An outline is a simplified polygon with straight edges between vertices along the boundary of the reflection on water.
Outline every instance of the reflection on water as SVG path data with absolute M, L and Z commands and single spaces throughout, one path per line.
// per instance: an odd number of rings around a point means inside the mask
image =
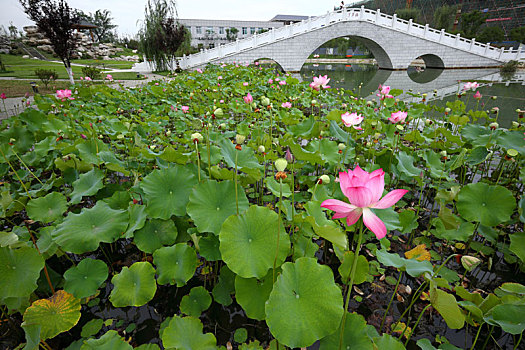
M 302 79 L 308 81 L 314 76 L 327 74 L 330 79 L 330 86 L 353 90 L 357 94 L 368 99 L 374 98 L 380 84 L 390 86 L 395 89 L 402 89 L 405 93 L 399 96 L 400 99 L 410 102 L 420 102 L 422 98 L 412 96 L 408 92 L 427 94 L 427 103 L 434 103 L 441 106 L 445 106 L 446 102 L 455 100 L 465 81 L 476 81 L 481 84 L 479 90 L 483 97 L 479 102 L 473 98 L 463 97 L 463 101 L 468 104 L 468 109 L 489 109 L 496 106 L 500 108 L 499 120 L 501 127 L 509 127 L 512 121 L 517 119 L 516 109 L 525 110 L 525 73 L 519 72 L 514 75 L 511 80 L 502 79 L 498 69 L 456 69 L 452 70 L 432 69 L 421 69 L 413 67 L 406 71 L 399 71 L 379 70 L 375 65 L 354 64 L 350 65 L 338 64 L 321 64 L 317 65 L 310 64 L 302 66 L 301 75 Z M 496 96 L 496 101 L 490 98 Z

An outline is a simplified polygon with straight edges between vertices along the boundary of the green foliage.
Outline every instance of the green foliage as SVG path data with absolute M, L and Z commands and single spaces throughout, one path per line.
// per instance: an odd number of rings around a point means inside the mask
M 44 84 L 45 88 L 47 88 L 49 83 L 54 82 L 57 78 L 58 80 L 58 75 L 56 71 L 48 69 L 43 68 L 39 68 L 34 71 L 35 75 L 39 78 L 42 83 Z
M 474 11 L 467 13 L 462 14 L 460 22 L 461 31 L 463 32 L 463 36 L 467 38 L 473 38 L 479 36 L 479 29 L 485 22 L 488 17 L 488 15 L 478 10 L 474 10 Z
M 405 9 L 400 9 L 396 10 L 396 14 L 399 19 L 407 20 L 407 21 L 411 19 L 415 22 L 419 22 L 419 18 L 421 17 L 421 10 L 417 8 L 403 8 Z
M 502 28 L 501 27 L 493 26 L 489 26 L 491 27 L 486 27 L 481 30 L 477 35 L 476 40 L 483 43 L 499 42 L 504 40 L 505 34 Z
M 513 28 L 510 32 L 509 36 L 511 40 L 517 41 L 521 43 L 525 43 L 525 26 L 523 26 L 521 27 Z
M 82 67 L 82 74 L 86 77 L 88 77 L 92 79 L 93 80 L 100 79 L 101 77 L 101 75 L 102 69 L 97 66 L 99 65 L 93 64 L 91 65 L 90 65 Z
M 457 7 L 455 6 L 443 5 L 435 10 L 434 13 L 433 23 L 433 27 L 439 29 L 445 29 L 445 31 L 450 31 L 452 27 L 455 18 Z

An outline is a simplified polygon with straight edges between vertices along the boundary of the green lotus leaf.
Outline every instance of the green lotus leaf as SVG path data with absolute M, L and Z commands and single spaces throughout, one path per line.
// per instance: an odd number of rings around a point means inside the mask
M 114 307 L 141 306 L 147 303 L 154 297 L 157 287 L 155 280 L 155 270 L 149 262 L 137 262 L 128 267 L 123 267 L 120 273 L 114 276 L 111 281 L 114 287 L 110 295 L 110 300 Z
M 23 317 L 24 321 L 23 326 L 39 325 L 41 327 L 40 338 L 44 340 L 55 337 L 57 335 L 70 329 L 77 324 L 81 316 L 80 309 L 81 309 L 80 300 L 63 290 L 59 290 L 48 299 L 41 299 L 34 302 L 25 312 Z
M 491 309 L 488 315 L 484 318 L 486 322 L 492 325 L 497 325 L 501 327 L 504 331 L 514 335 L 522 333 L 525 329 L 525 305 L 504 304 L 500 304 Z
M 72 294 L 79 299 L 94 295 L 98 289 L 107 278 L 108 276 L 108 267 L 103 261 L 95 259 L 85 258 L 77 265 L 67 270 L 64 274 L 65 283 L 63 289 Z
M 266 322 L 271 332 L 279 342 L 290 347 L 306 347 L 318 340 L 336 331 L 340 324 L 343 314 L 343 300 L 340 288 L 335 284 L 333 274 L 329 267 L 318 264 L 315 258 L 298 258 L 295 263 L 285 263 L 282 267 L 282 273 L 277 280 L 266 305 Z
M 265 304 L 269 297 L 273 287 L 273 274 L 271 269 L 270 271 L 263 279 L 259 280 L 255 278 L 248 278 L 250 279 L 243 278 L 237 275 L 235 278 L 235 292 L 236 300 L 245 311 L 247 316 L 253 319 L 260 320 L 265 320 Z
M 203 334 L 203 326 L 199 319 L 191 317 L 186 317 L 182 318 L 174 315 L 169 324 L 165 329 L 162 335 L 162 341 L 165 348 L 170 348 L 190 350 L 190 349 L 209 350 L 217 350 L 215 336 L 210 333 Z
M 210 233 L 206 236 L 200 238 L 199 243 L 199 254 L 203 257 L 208 261 L 212 261 L 223 260 L 219 249 L 220 243 L 218 236 Z
M 472 150 L 469 156 L 467 158 L 465 162 L 471 166 L 479 164 L 485 161 L 489 153 L 489 152 L 486 147 L 482 146 L 478 146 Z
M 211 232 L 218 235 L 222 225 L 227 218 L 232 215 L 237 213 L 235 194 L 235 183 L 231 181 L 225 181 L 219 182 L 212 180 L 195 185 L 189 197 L 189 202 L 187 206 L 187 211 L 189 215 L 194 221 L 199 232 Z M 245 194 L 244 189 L 238 186 L 238 208 L 239 212 L 243 212 L 248 208 L 249 204 Z
M 248 336 L 248 332 L 246 328 L 239 328 L 235 330 L 234 337 L 235 342 L 240 343 L 242 343 L 246 341 Z
M 243 344 L 239 345 L 239 350 L 263 350 L 264 348 L 260 345 L 259 341 L 255 340 L 247 344 Z
M 274 176 L 270 176 L 265 179 L 266 188 L 273 192 L 271 193 L 277 197 L 279 197 L 282 193 L 282 197 L 290 197 L 292 193 L 290 187 L 287 183 L 283 183 L 282 186 L 282 192 L 281 189 L 281 184 L 275 180 Z
M 369 264 L 365 256 L 359 255 L 358 257 L 356 270 L 355 272 L 353 284 L 357 285 L 365 282 L 369 274 Z M 350 282 L 350 276 L 354 259 L 354 252 L 348 251 L 344 253 L 342 264 L 341 264 L 338 269 L 344 283 L 346 284 Z
M 227 165 L 231 167 L 231 168 L 235 168 L 235 161 L 237 157 L 237 166 L 239 170 L 246 171 L 260 169 L 262 169 L 262 166 L 254 155 L 254 151 L 249 147 L 243 146 L 241 151 L 237 150 L 231 142 L 227 139 L 222 138 L 219 142 L 219 145 L 221 149 L 221 152 Z
M 233 301 L 231 295 L 235 290 L 234 284 L 236 275 L 229 269 L 227 265 L 223 265 L 220 271 L 219 278 L 219 282 L 213 287 L 212 294 L 216 302 L 225 306 L 230 305 Z
M 30 200 L 27 204 L 26 208 L 29 218 L 35 221 L 40 221 L 46 223 L 54 221 L 60 218 L 67 209 L 67 202 L 66 198 L 63 194 L 56 192 L 52 192 L 43 197 Z
M 132 350 L 133 348 L 130 344 L 126 342 L 123 338 L 119 336 L 118 332 L 114 330 L 108 330 L 103 336 L 98 339 L 90 339 L 85 341 L 79 350 Z
M 420 174 L 421 174 L 422 170 L 414 166 L 414 158 L 406 153 L 407 152 L 402 151 L 397 154 L 396 157 L 398 161 L 397 168 L 398 171 L 405 175 L 409 177 L 415 178 L 419 178 Z
M 81 337 L 85 338 L 90 337 L 98 333 L 104 324 L 104 320 L 102 319 L 93 319 L 89 321 L 82 327 L 81 336 Z
M 159 345 L 151 343 L 147 343 L 149 344 L 143 344 L 135 348 L 135 350 L 160 350 L 160 349 Z
M 366 322 L 363 316 L 356 313 L 347 313 L 346 316 L 345 326 L 343 336 L 342 349 L 373 349 L 373 344 L 366 332 Z M 336 349 L 339 347 L 340 337 L 340 332 L 338 331 L 320 340 L 319 350 L 327 350 Z
M 157 282 L 161 285 L 168 284 L 172 285 L 176 283 L 178 288 L 186 284 L 186 283 L 194 274 L 198 264 L 198 260 L 195 250 L 191 247 L 184 243 L 180 243 L 170 247 L 163 247 L 156 250 L 153 254 L 153 262 L 157 267 L 158 277 Z
M 463 187 L 458 194 L 457 209 L 460 214 L 465 220 L 479 222 L 485 226 L 495 226 L 509 220 L 516 206 L 516 202 L 511 192 L 507 189 L 498 185 L 492 186 L 481 182 L 473 184 L 469 184 Z
M 122 210 L 113 210 L 104 202 L 98 201 L 95 206 L 89 209 L 84 209 L 78 214 L 69 213 L 63 222 L 57 226 L 56 230 L 52 234 L 54 241 L 66 251 L 77 254 L 81 254 L 96 250 L 100 242 L 111 243 L 120 237 L 125 231 L 128 225 L 129 218 L 127 212 Z
M 186 206 L 193 186 L 197 183 L 197 179 L 191 170 L 187 167 L 176 165 L 172 167 L 159 170 L 155 170 L 143 179 L 141 186 L 145 194 L 147 205 L 146 211 L 152 218 L 169 219 L 172 215 L 183 216 L 186 214 Z
M 143 205 L 132 205 L 128 208 L 128 212 L 130 217 L 130 223 L 127 229 L 125 234 L 125 238 L 129 238 L 133 237 L 134 232 L 142 228 L 145 224 L 147 216 L 146 211 L 146 207 Z
M 374 349 L 378 349 L 399 350 L 405 350 L 405 346 L 396 338 L 392 336 L 389 334 L 384 334 L 380 337 L 375 337 L 373 338 L 374 344 Z
M 28 247 L 22 247 L 17 249 L 13 249 L 3 246 L 0 250 L 0 294 L 1 298 L 18 297 L 27 296 L 33 292 L 37 287 L 37 281 L 44 266 L 44 260 L 35 249 Z
M 175 243 L 178 233 L 175 224 L 172 220 L 167 220 L 153 219 L 147 221 L 144 227 L 135 232 L 134 237 L 134 242 L 140 250 L 147 253 L 151 253 L 165 245 L 171 245 Z
M 184 296 L 181 301 L 180 306 L 181 312 L 189 316 L 199 317 L 203 311 L 204 311 L 210 307 L 212 299 L 207 290 L 204 287 L 200 286 L 191 289 L 189 294 Z
M 509 234 L 511 243 L 509 249 L 515 254 L 519 257 L 522 262 L 525 262 L 525 232 L 515 232 L 511 234 Z
M 70 204 L 76 204 L 81 202 L 83 196 L 88 196 L 96 194 L 103 186 L 104 173 L 98 168 L 94 168 L 86 173 L 79 176 L 78 180 L 73 182 L 73 186 L 74 190 L 71 194 Z
M 452 329 L 461 329 L 463 326 L 465 321 L 465 317 L 458 305 L 456 300 L 454 296 L 442 290 L 433 287 L 430 291 L 430 300 L 433 307 L 438 311 L 445 321 L 448 327 Z
M 229 217 L 224 223 L 219 236 L 220 242 L 220 249 L 223 259 L 231 270 L 242 277 L 247 278 L 255 277 L 260 278 L 265 277 L 269 269 L 273 266 L 275 258 L 275 250 L 278 247 L 276 266 L 280 266 L 287 257 L 290 247 L 290 243 L 289 238 L 276 213 L 267 207 L 251 206 L 246 212 L 238 216 L 234 215 Z M 280 235 L 278 240 L 278 233 L 280 229 Z

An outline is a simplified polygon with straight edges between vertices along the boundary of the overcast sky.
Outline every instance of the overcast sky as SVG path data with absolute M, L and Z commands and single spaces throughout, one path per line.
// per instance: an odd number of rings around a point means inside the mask
M 338 0 L 329 1 L 325 0 L 202 0 L 177 0 L 177 6 L 179 18 L 220 19 L 253 20 L 267 21 L 277 14 L 316 16 L 324 14 L 329 10 L 333 10 L 334 6 L 340 4 Z M 106 9 L 110 11 L 114 19 L 113 23 L 118 25 L 117 31 L 121 34 L 132 35 L 137 33 L 144 15 L 144 10 L 147 0 L 68 0 L 70 7 L 93 13 L 98 9 Z M 0 0 L 1 4 L 0 19 L 0 26 L 8 27 L 11 22 L 21 30 L 23 26 L 32 24 L 24 12 L 18 0 Z M 347 5 L 356 1 L 344 1 Z

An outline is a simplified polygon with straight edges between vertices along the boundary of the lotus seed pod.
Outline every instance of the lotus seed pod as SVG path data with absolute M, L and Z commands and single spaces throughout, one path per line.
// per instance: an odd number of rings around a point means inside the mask
M 195 141 L 200 142 L 204 141 L 203 140 L 203 136 L 199 133 L 193 133 L 192 135 L 191 133 L 191 138 L 195 143 Z
M 452 112 L 451 111 L 451 109 L 447 107 L 446 109 L 445 107 L 445 112 L 448 113 Z
M 421 95 L 425 98 L 427 97 L 427 94 L 425 93 Z
M 264 153 L 265 151 L 265 146 L 261 145 L 258 147 L 258 152 L 260 153 Z
M 285 158 L 280 158 L 275 161 L 275 166 L 278 172 L 281 172 L 285 170 L 288 164 L 288 163 Z
M 344 143 L 339 143 L 338 146 L 338 150 L 342 151 L 343 150 L 347 147 L 346 146 Z
M 372 101 L 367 101 L 367 106 L 371 106 L 372 105 Z
M 224 115 L 222 108 L 218 108 L 214 110 L 214 115 L 218 117 L 220 117 Z
M 515 157 L 519 154 L 517 150 L 513 149 L 508 149 L 507 151 L 507 155 L 510 157 Z
M 497 98 L 497 96 L 492 96 L 491 98 L 494 100 L 498 99 Z
M 447 152 L 448 151 L 444 150 L 440 152 L 440 154 L 442 157 L 446 157 L 447 156 Z
M 148 147 L 152 150 L 154 150 L 156 147 L 156 145 L 151 145 Z
M 226 128 L 226 124 L 224 123 L 222 123 L 218 126 L 222 129 L 225 129 Z
M 430 126 L 432 123 L 433 122 L 429 119 L 426 119 L 425 121 L 425 125 Z
M 512 123 L 512 127 L 515 128 L 519 128 L 520 124 L 518 122 L 514 121 Z
M 317 99 L 316 101 L 315 99 L 311 101 L 312 106 L 313 105 L 316 105 L 317 103 Z
M 397 130 L 402 131 L 404 130 L 404 127 L 401 125 L 397 124 L 396 127 Z
M 461 257 L 461 262 L 463 266 L 467 271 L 471 271 L 472 270 L 478 265 L 481 263 L 481 260 L 478 258 L 471 256 L 465 255 Z
M 520 108 L 516 109 L 516 113 L 520 113 L 522 111 L 519 109 Z
M 268 98 L 264 96 L 261 98 L 261 102 L 263 106 L 267 106 L 271 103 L 270 102 L 269 98 Z
M 237 134 L 235 138 L 237 144 L 243 144 L 244 142 L 246 137 L 243 135 Z
M 171 130 L 169 130 L 166 132 L 166 136 L 170 136 L 171 134 Z
M 279 144 L 279 139 L 277 138 L 273 138 L 273 143 L 278 144 Z
M 123 134 L 119 134 L 118 136 L 117 134 L 117 139 L 124 139 L 124 135 Z
M 325 174 L 320 177 L 320 179 L 322 184 L 329 184 L 330 182 L 330 177 L 327 175 Z
M 500 125 L 496 122 L 493 122 L 489 124 L 489 127 L 493 130 L 497 129 L 499 126 Z
M 397 97 L 395 101 L 397 102 L 395 103 L 397 103 L 401 102 L 400 101 L 399 97 L 398 99 Z
M 379 133 L 375 133 L 374 135 L 374 139 L 379 139 L 381 136 L 381 134 Z

